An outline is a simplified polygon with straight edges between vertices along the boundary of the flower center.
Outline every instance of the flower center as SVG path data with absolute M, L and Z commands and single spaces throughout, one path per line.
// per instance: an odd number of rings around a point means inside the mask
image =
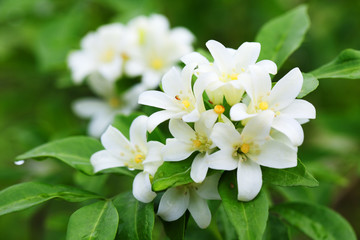
M 244 143 L 244 144 L 241 145 L 240 149 L 242 153 L 247 154 L 249 152 L 250 148 L 249 144 Z
M 238 74 L 234 73 L 235 74 L 231 74 L 230 77 L 231 80 L 237 80 L 238 78 Z
M 188 100 L 183 100 L 181 103 L 183 104 L 185 108 L 189 108 L 191 104 L 190 103 Z
M 263 101 L 261 103 L 260 101 L 259 108 L 262 110 L 267 110 L 269 106 L 267 102 Z
M 145 158 L 143 155 L 139 154 L 137 154 L 134 159 L 135 163 L 142 163 Z
M 220 114 L 224 113 L 225 109 L 224 106 L 220 105 L 216 105 L 214 108 L 215 113 Z
M 193 145 L 197 148 L 199 148 L 202 144 L 200 140 L 196 139 L 197 140 L 193 140 Z
M 130 59 L 129 55 L 125 53 L 122 53 L 121 56 L 124 61 L 126 61 Z
M 116 108 L 120 106 L 120 100 L 118 98 L 114 97 L 110 98 L 108 101 L 109 105 L 113 108 Z
M 156 70 L 160 70 L 162 67 L 163 69 L 164 63 L 161 59 L 157 58 L 156 58 L 152 60 L 151 63 L 151 67 L 155 69 Z
M 114 59 L 115 55 L 115 51 L 112 49 L 110 48 L 106 50 L 101 56 L 101 61 L 106 62 L 106 63 L 110 62 Z

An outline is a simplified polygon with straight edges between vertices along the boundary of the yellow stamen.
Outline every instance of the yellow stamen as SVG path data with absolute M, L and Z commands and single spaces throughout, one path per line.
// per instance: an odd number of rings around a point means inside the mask
M 238 74 L 231 74 L 230 77 L 231 80 L 237 80 L 238 78 Z
M 240 71 L 245 72 L 245 69 L 243 68 L 240 69 L 242 70 Z
M 215 113 L 220 114 L 224 113 L 225 109 L 224 106 L 220 105 L 216 105 L 214 108 Z
M 200 140 L 193 140 L 193 145 L 197 148 L 199 148 L 202 144 Z
M 248 144 L 244 143 L 244 145 L 243 143 L 240 149 L 242 153 L 243 152 L 245 154 L 249 152 L 250 146 Z
M 183 100 L 182 103 L 183 104 L 185 108 L 189 108 L 191 104 L 190 103 L 188 100 Z
M 115 53 L 113 49 L 107 49 L 101 56 L 101 60 L 104 62 L 110 62 L 114 59 L 115 55 Z
M 144 160 L 144 156 L 140 154 L 137 154 L 135 157 L 134 161 L 136 162 L 134 163 L 140 163 Z
M 120 102 L 118 98 L 114 97 L 113 97 L 109 99 L 108 102 L 111 107 L 115 108 L 120 106 Z
M 263 101 L 263 103 L 262 101 L 259 105 L 259 108 L 262 110 L 267 110 L 269 106 L 268 107 L 268 103 Z
M 152 60 L 151 63 L 151 67 L 155 69 L 156 70 L 160 70 L 162 67 L 163 69 L 164 63 L 161 59 L 157 58 L 156 58 Z
M 129 55 L 125 53 L 122 53 L 121 56 L 124 61 L 126 61 L 130 59 Z
M 275 116 L 279 116 L 281 113 L 278 111 L 276 111 Z

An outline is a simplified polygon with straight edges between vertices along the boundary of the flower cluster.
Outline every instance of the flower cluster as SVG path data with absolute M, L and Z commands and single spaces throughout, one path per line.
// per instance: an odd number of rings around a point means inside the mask
M 141 16 L 134 18 L 126 24 L 115 23 L 102 26 L 95 32 L 91 32 L 84 37 L 81 42 L 81 50 L 74 51 L 68 55 L 68 64 L 72 73 L 72 77 L 75 83 L 80 84 L 87 78 L 91 89 L 103 99 L 92 98 L 82 99 L 76 102 L 73 107 L 75 112 L 81 117 L 92 119 L 89 128 L 89 134 L 96 137 L 100 136 L 111 122 L 114 116 L 119 113 L 127 114 L 134 110 L 137 106 L 137 99 L 140 93 L 146 90 L 157 88 L 163 74 L 179 61 L 180 57 L 192 51 L 192 43 L 194 39 L 193 35 L 186 29 L 181 27 L 170 29 L 168 20 L 162 15 L 154 14 L 149 17 Z M 115 83 L 124 77 L 129 78 L 134 82 L 130 88 L 120 96 L 117 91 Z M 140 83 L 135 84 L 134 78 L 141 77 Z
M 162 92 L 153 90 L 142 93 L 139 97 L 139 103 L 163 109 L 148 117 L 142 116 L 136 119 L 130 129 L 131 145 L 116 129 L 110 127 L 101 139 L 106 149 L 92 156 L 92 162 L 96 170 L 117 166 L 125 166 L 142 170 L 134 181 L 133 193 L 138 200 L 148 202 L 156 196 L 151 187 L 151 178 L 163 161 L 181 161 L 193 156 L 190 175 L 194 183 L 167 189 L 160 201 L 158 215 L 167 221 L 177 220 L 188 209 L 199 226 L 205 228 L 210 223 L 211 215 L 205 199 L 219 199 L 217 188 L 220 173 L 208 175 L 208 169 L 223 170 L 228 171 L 237 169 L 238 201 L 250 201 L 256 197 L 262 186 L 262 174 L 260 166 L 281 169 L 297 166 L 297 147 L 302 144 L 304 136 L 301 125 L 311 119 L 315 118 L 315 109 L 312 104 L 304 100 L 296 99 L 302 87 L 303 77 L 298 67 L 293 69 L 272 86 L 271 75 L 277 74 L 277 65 L 269 60 L 257 61 L 260 51 L 260 43 L 246 42 L 237 49 L 226 48 L 218 42 L 211 40 L 206 44 L 213 58 L 213 62 L 196 52 L 190 53 L 181 59 L 186 64 L 182 70 L 174 67 L 167 72 L 162 79 Z M 150 132 L 165 120 L 169 120 L 169 130 L 173 137 L 167 139 L 165 145 L 158 143 L 153 148 L 149 146 L 152 142 L 145 144 L 146 130 Z M 142 140 L 136 141 L 134 126 L 138 123 L 142 119 L 137 131 Z M 141 173 L 142 186 L 136 184 Z M 153 167 L 148 171 L 148 163 Z M 140 192 L 147 197 L 140 196 Z

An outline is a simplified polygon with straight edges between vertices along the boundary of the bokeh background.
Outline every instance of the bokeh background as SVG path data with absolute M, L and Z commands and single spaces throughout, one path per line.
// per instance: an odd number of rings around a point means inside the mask
M 317 0 L 311 1 L 289 0 L 246 1 L 242 0 L 186 0 L 178 1 L 156 0 L 151 1 L 141 0 L 0 0 L 0 189 L 21 182 L 37 179 L 51 183 L 74 184 L 95 191 L 111 194 L 114 188 L 118 191 L 130 189 L 131 181 L 125 177 L 111 176 L 109 180 L 103 177 L 89 178 L 60 163 L 50 160 L 40 162 L 30 161 L 19 167 L 13 163 L 15 156 L 48 141 L 75 135 L 85 135 L 87 121 L 78 119 L 71 111 L 71 102 L 80 97 L 92 95 L 87 86 L 73 86 L 66 64 L 66 57 L 70 50 L 79 48 L 80 39 L 88 32 L 96 29 L 101 25 L 117 21 L 124 22 L 140 14 L 161 13 L 168 17 L 172 26 L 184 26 L 191 30 L 197 38 L 194 48 L 205 48 L 205 42 L 210 39 L 218 40 L 226 46 L 236 48 L 244 41 L 253 41 L 257 32 L 265 22 L 303 3 L 308 3 L 311 27 L 302 46 L 291 56 L 277 75 L 281 76 L 294 67 L 299 67 L 303 72 L 308 72 L 330 61 L 345 48 L 360 49 L 360 1 L 350 0 Z M 359 80 L 322 79 L 317 90 L 304 98 L 314 104 L 317 110 L 317 118 L 304 126 L 305 134 L 305 142 L 299 150 L 299 156 L 320 183 L 319 188 L 274 188 L 272 194 L 284 196 L 288 200 L 312 201 L 331 207 L 347 219 L 360 237 L 360 113 Z M 69 216 L 80 206 L 56 200 L 27 210 L 0 217 L 0 227 L 1 239 L 64 239 Z M 155 237 L 162 238 L 161 228 L 157 224 Z

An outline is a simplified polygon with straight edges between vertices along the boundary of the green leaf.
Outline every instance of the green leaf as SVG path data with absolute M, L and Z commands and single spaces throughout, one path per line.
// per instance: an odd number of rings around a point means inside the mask
M 307 12 L 307 6 L 302 5 L 270 21 L 263 26 L 260 30 L 257 36 L 255 41 L 261 43 L 261 50 L 259 59 L 266 59 L 274 61 L 277 65 L 279 69 L 285 61 L 301 44 L 308 29 L 310 25 L 310 21 Z
M 319 79 L 328 78 L 332 78 L 355 79 L 360 79 L 360 51 L 351 49 L 346 49 L 339 54 L 336 58 L 327 64 L 322 66 L 319 68 L 311 72 L 313 75 Z
M 183 240 L 185 235 L 185 230 L 187 225 L 187 221 L 189 217 L 187 211 L 184 215 L 175 221 L 168 222 L 163 220 L 162 221 L 166 235 L 171 239 L 169 240 Z
M 302 73 L 304 78 L 302 88 L 298 96 L 296 97 L 301 98 L 302 98 L 308 94 L 313 91 L 318 87 L 319 83 L 318 79 L 315 77 L 310 73 Z
M 330 209 L 324 206 L 307 203 L 295 202 L 290 203 L 286 203 L 277 205 L 271 209 L 271 211 L 280 215 L 280 217 L 303 232 L 311 238 L 316 240 L 319 239 L 339 240 L 337 239 L 355 240 L 357 239 L 354 231 L 346 220 L 341 216 L 337 213 Z
M 318 181 L 307 171 L 303 163 L 298 159 L 298 164 L 295 168 L 280 169 L 276 169 L 272 168 L 262 167 L 263 182 L 272 184 L 280 186 L 301 186 L 314 187 L 319 185 Z
M 226 213 L 229 219 L 236 231 L 239 239 L 244 240 L 254 240 L 261 239 L 265 229 L 268 216 L 268 201 L 266 195 L 261 191 L 255 199 L 251 201 L 247 202 L 237 201 L 237 193 L 238 191 L 237 186 L 236 171 L 232 171 L 230 172 L 225 172 L 222 176 L 219 183 L 219 191 L 223 204 Z
M 45 144 L 33 149 L 26 153 L 16 157 L 16 160 L 31 159 L 41 160 L 45 158 L 53 158 L 57 159 L 74 168 L 88 175 L 93 175 L 93 168 L 90 162 L 90 158 L 92 154 L 103 149 L 103 147 L 99 141 L 92 138 L 83 136 L 77 137 L 72 137 L 60 140 L 58 140 Z
M 288 240 L 290 239 L 289 235 L 288 228 L 283 222 L 274 215 L 272 214 L 270 214 L 268 220 L 263 240 Z
M 91 199 L 102 198 L 101 196 L 94 194 L 90 192 L 79 189 L 73 187 L 60 185 L 51 185 L 42 183 L 34 182 L 27 182 L 11 186 L 1 191 L 0 192 L 0 215 L 22 210 L 49 200 L 55 198 L 60 198 L 67 201 L 74 202 L 79 202 Z
M 188 158 L 187 160 L 176 162 L 164 162 L 158 169 L 153 179 L 152 185 L 153 191 L 161 191 L 171 187 L 182 185 L 193 182 L 190 176 L 191 166 L 192 162 L 192 158 Z
M 79 209 L 71 215 L 68 226 L 66 240 L 77 240 L 79 239 L 84 240 L 105 240 L 114 239 L 116 234 L 118 225 L 119 217 L 118 213 L 116 209 L 111 201 L 99 201 L 97 202 L 86 206 Z
M 147 240 L 152 238 L 152 233 L 154 226 L 155 216 L 154 211 L 153 202 L 145 204 L 136 200 L 133 196 L 131 192 L 127 192 L 118 195 L 113 201 L 113 203 L 119 213 L 119 225 L 117 235 L 117 239 Z

